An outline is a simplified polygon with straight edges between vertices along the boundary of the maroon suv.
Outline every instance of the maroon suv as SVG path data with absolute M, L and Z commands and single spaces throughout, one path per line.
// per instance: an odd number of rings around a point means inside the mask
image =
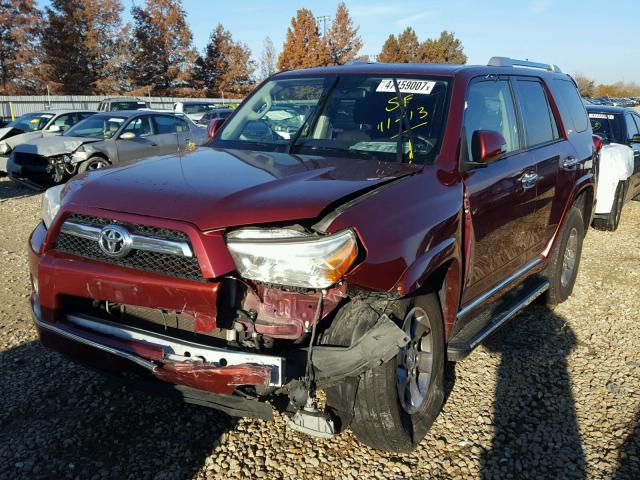
M 571 293 L 577 275 L 583 239 L 593 213 L 595 149 L 588 118 L 572 79 L 551 66 L 494 57 L 487 66 L 363 64 L 280 73 L 263 82 L 218 130 L 209 146 L 183 155 L 158 157 L 89 173 L 45 193 L 42 220 L 29 239 L 33 314 L 43 345 L 143 386 L 176 390 L 184 399 L 237 415 L 271 418 L 274 404 L 284 411 L 292 429 L 327 437 L 349 426 L 366 445 L 404 452 L 417 446 L 442 407 L 444 362 L 462 359 L 489 335 L 543 293 L 548 304 L 562 303 Z M 318 409 L 317 389 L 326 390 L 326 408 Z

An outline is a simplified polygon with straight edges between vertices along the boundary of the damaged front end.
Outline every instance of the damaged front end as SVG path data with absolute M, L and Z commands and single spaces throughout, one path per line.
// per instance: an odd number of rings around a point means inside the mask
M 327 341 L 326 333 L 337 313 L 351 310 L 354 300 L 342 278 L 364 255 L 354 231 L 347 230 L 333 234 L 319 234 L 300 227 L 231 230 L 224 235 L 220 232 L 204 232 L 177 222 L 164 221 L 154 227 L 127 215 L 112 218 L 64 211 L 56 219 L 38 227 L 31 238 L 32 305 L 34 319 L 44 345 L 99 368 L 118 374 L 135 371 L 153 384 L 178 388 L 183 399 L 218 408 L 227 414 L 271 418 L 271 402 L 291 413 L 291 428 L 321 436 L 337 433 L 327 414 L 316 410 L 315 389 L 334 386 L 392 359 L 409 340 L 402 328 L 380 308 L 372 309 L 371 328 L 348 344 L 335 345 Z M 210 258 L 215 254 L 219 265 L 227 259 L 236 269 L 220 276 L 211 271 Z
M 65 154 L 46 156 L 34 153 L 29 153 L 18 151 L 14 151 L 9 158 L 7 169 L 9 174 L 12 179 L 32 188 L 40 190 L 58 184 L 62 183 L 72 177 L 77 172 L 77 166 L 73 161 L 71 155 Z

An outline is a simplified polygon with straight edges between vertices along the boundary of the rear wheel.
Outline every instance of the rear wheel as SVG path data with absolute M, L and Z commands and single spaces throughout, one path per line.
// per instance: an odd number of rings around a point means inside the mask
M 444 399 L 443 386 L 445 357 L 443 325 L 439 302 L 435 293 L 398 301 L 392 305 L 393 314 L 411 339 L 394 359 L 361 375 L 356 389 L 335 389 L 327 392 L 329 407 L 333 403 L 344 405 L 353 404 L 353 417 L 351 421 L 351 428 L 359 439 L 370 447 L 390 451 L 404 452 L 413 450 L 425 435 L 440 411 Z M 350 394 L 348 399 L 338 397 Z
M 600 218 L 594 218 L 593 223 L 593 227 L 599 230 L 614 231 L 618 228 L 624 203 L 625 189 L 625 182 L 619 182 L 615 192 L 612 208 L 611 212 L 606 217 Z
M 87 171 L 90 171 L 99 169 L 104 168 L 111 164 L 105 158 L 96 156 L 89 159 L 81 163 L 78 169 L 78 173 L 83 173 Z
M 569 211 L 560 232 L 559 237 L 550 257 L 545 273 L 549 283 L 549 288 L 546 293 L 546 303 L 550 306 L 554 306 L 563 302 L 571 295 L 577 276 L 580 260 L 584 236 L 584 226 L 582 212 L 574 205 Z

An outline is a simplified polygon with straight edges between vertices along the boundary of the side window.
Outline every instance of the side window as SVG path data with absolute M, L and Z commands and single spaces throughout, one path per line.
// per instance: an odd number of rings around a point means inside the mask
M 483 81 L 472 83 L 469 88 L 465 108 L 464 124 L 468 148 L 471 148 L 471 141 L 474 130 L 491 130 L 499 132 L 505 138 L 507 146 L 507 153 L 520 149 L 518 128 L 512 94 L 508 81 L 501 80 L 499 81 Z
M 559 138 L 557 126 L 548 102 L 546 94 L 541 83 L 536 80 L 519 80 L 516 80 L 516 90 L 522 113 L 526 143 L 527 147 L 532 147 L 554 141 L 555 139 Z
M 578 133 L 586 131 L 588 127 L 588 120 L 586 110 L 581 98 L 574 84 L 569 80 L 554 80 L 555 91 L 554 96 L 560 107 L 560 111 L 563 122 L 568 134 L 571 129 Z
M 144 116 L 135 118 L 129 122 L 127 126 L 123 129 L 122 133 L 128 132 L 132 132 L 138 137 L 147 137 L 153 135 L 153 129 L 150 116 Z
M 154 117 L 154 121 L 156 126 L 157 134 L 167 134 L 176 133 L 178 130 L 178 119 L 172 116 L 158 115 Z
M 625 120 L 627 129 L 627 140 L 629 141 L 635 135 L 639 133 L 638 128 L 635 123 L 631 114 L 626 112 L 625 116 Z
M 186 121 L 180 118 L 176 118 L 177 126 L 177 132 L 187 132 L 190 130 L 188 125 Z
M 61 115 L 54 120 L 53 125 L 59 126 L 62 131 L 66 131 L 77 122 L 74 121 L 74 114 L 65 114 Z

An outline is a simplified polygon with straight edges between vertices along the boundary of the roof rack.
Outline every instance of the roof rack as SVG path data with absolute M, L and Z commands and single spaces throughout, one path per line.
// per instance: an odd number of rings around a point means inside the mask
M 529 61 L 525 60 L 512 59 L 507 57 L 500 57 L 494 56 L 488 61 L 488 66 L 508 67 L 531 68 L 549 71 L 557 73 L 562 73 L 559 67 L 555 65 Z

